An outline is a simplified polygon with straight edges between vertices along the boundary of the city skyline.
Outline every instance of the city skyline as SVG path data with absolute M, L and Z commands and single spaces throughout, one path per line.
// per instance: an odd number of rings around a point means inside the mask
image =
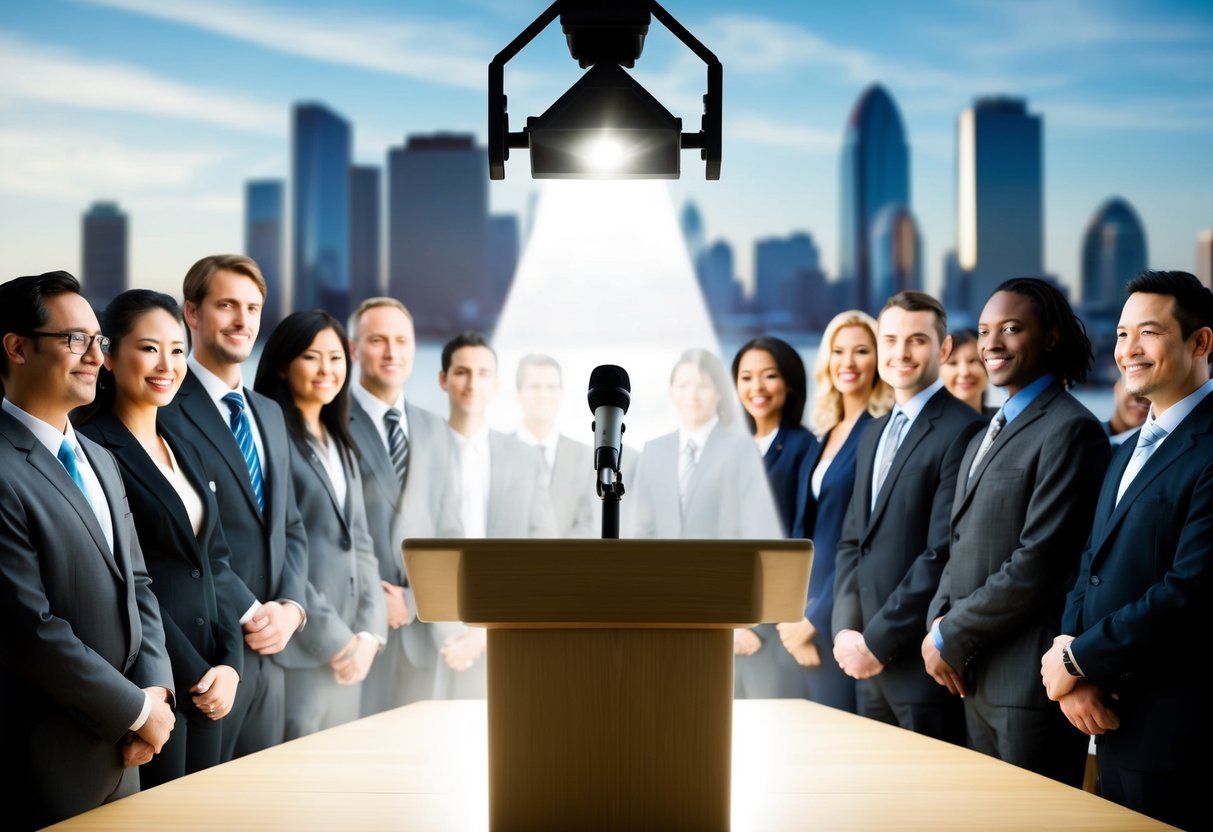
M 877 81 L 888 88 L 904 117 L 925 288 L 940 293 L 943 255 L 956 245 L 955 126 L 958 114 L 982 96 L 1003 94 L 1026 98 L 1030 112 L 1044 117 L 1045 268 L 1078 294 L 1082 236 L 1095 209 L 1114 194 L 1129 200 L 1145 225 L 1152 266 L 1194 269 L 1197 236 L 1213 224 L 1207 198 L 1213 175 L 1202 151 L 1213 137 L 1213 11 L 1194 3 L 1036 4 L 936 3 L 915 11 L 878 3 L 864 14 L 772 2 L 750 7 L 708 2 L 667 8 L 721 58 L 725 66 L 725 148 L 722 181 L 708 184 L 690 158 L 671 192 L 676 204 L 692 198 L 702 211 L 705 237 L 731 243 L 739 276 L 752 286 L 755 241 L 807 231 L 820 248 L 822 269 L 832 278 L 839 274 L 838 171 L 847 115 L 864 88 Z M 326 4 L 186 2 L 164 6 L 142 0 L 56 1 L 7 9 L 0 23 L 0 157 L 21 163 L 0 165 L 0 263 L 8 275 L 80 265 L 80 213 L 96 200 L 117 201 L 131 218 L 131 283 L 175 290 L 187 266 L 202 253 L 242 248 L 244 183 L 250 179 L 290 178 L 289 110 L 293 101 L 320 100 L 354 124 L 353 163 L 384 168 L 387 151 L 405 135 L 459 130 L 484 143 L 485 65 L 547 3 L 364 3 L 339 13 Z M 513 123 L 540 112 L 579 76 L 556 27 L 543 35 L 506 75 Z M 683 120 L 697 118 L 703 70 L 655 22 L 635 75 Z M 522 163 L 489 188 L 489 211 L 525 218 L 538 184 L 528 180 Z

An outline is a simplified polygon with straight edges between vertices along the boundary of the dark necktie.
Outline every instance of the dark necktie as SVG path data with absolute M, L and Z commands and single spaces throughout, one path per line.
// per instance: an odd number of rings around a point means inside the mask
M 247 467 L 253 492 L 259 509 L 264 512 L 264 503 L 262 471 L 252 434 L 250 421 L 245 410 L 245 401 L 239 392 L 230 392 L 222 398 L 231 411 L 230 425 Z
M 390 408 L 383 417 L 387 429 L 389 453 L 402 491 L 405 486 L 408 472 L 409 446 L 408 440 L 400 424 L 402 416 L 401 412 L 395 408 Z

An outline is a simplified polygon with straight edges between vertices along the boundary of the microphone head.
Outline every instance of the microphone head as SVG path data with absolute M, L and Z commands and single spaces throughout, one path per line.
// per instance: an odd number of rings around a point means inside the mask
M 621 367 L 614 365 L 600 365 L 593 370 L 589 380 L 588 399 L 589 407 L 592 413 L 602 406 L 619 407 L 625 414 L 630 404 L 630 380 L 627 372 Z

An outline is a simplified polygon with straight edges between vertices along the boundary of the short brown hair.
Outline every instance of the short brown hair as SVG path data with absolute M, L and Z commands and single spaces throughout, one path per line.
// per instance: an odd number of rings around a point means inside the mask
M 910 312 L 927 311 L 933 312 L 935 316 L 935 328 L 941 345 L 947 336 L 947 314 L 941 303 L 934 297 L 924 292 L 913 290 L 905 290 L 890 297 L 882 309 L 880 315 L 889 308 L 896 307 Z
M 349 316 L 346 329 L 351 341 L 356 341 L 358 337 L 359 323 L 362 316 L 368 311 L 375 308 L 388 307 L 395 308 L 402 312 L 409 321 L 413 322 L 413 317 L 405 305 L 397 299 L 387 296 L 380 296 L 364 299 Z
M 196 262 L 188 271 L 183 282 L 183 298 L 185 302 L 199 304 L 205 299 L 214 274 L 221 270 L 230 271 L 250 278 L 257 286 L 264 300 L 267 294 L 267 285 L 259 267 L 253 259 L 244 255 L 234 254 L 206 256 Z

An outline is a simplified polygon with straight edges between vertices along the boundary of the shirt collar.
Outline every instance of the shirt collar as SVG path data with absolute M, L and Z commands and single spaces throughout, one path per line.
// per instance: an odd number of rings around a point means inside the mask
M 905 416 L 908 423 L 913 423 L 928 402 L 943 386 L 942 380 L 938 378 L 932 384 L 917 393 L 909 400 L 903 404 L 895 405 L 894 412 L 901 411 Z
M 2 409 L 21 422 L 52 455 L 57 457 L 62 443 L 66 438 L 78 458 L 81 453 L 79 443 L 70 420 L 66 420 L 65 430 L 62 430 L 30 414 L 6 398 L 2 402 Z
M 461 449 L 471 446 L 475 450 L 488 453 L 489 428 L 485 426 L 476 433 L 470 436 L 465 436 L 452 428 L 451 431 L 457 445 Z
M 402 431 L 408 437 L 408 425 L 403 392 L 401 392 L 394 403 L 389 405 L 367 390 L 360 384 L 353 384 L 351 388 L 352 395 L 367 413 L 376 425 L 381 424 L 388 410 L 394 408 L 401 413 L 400 423 Z
M 242 374 L 236 387 L 231 387 L 210 370 L 199 363 L 192 352 L 187 361 L 188 371 L 196 375 L 208 394 L 217 405 L 224 405 L 223 397 L 232 392 L 238 392 L 244 397 L 244 388 Z
M 1153 405 L 1152 404 L 1146 422 L 1154 422 L 1155 427 L 1162 429 L 1168 435 L 1178 428 L 1181 423 L 1204 399 L 1213 389 L 1213 379 L 1211 379 L 1184 398 L 1170 407 L 1160 416 L 1155 418 Z
M 719 422 L 719 415 L 714 415 L 708 422 L 694 431 L 689 432 L 684 428 L 679 428 L 679 446 L 680 450 L 684 448 L 690 440 L 694 441 L 699 449 L 703 449 L 709 436 Z
M 1029 384 L 1007 399 L 1002 408 L 1005 423 L 1009 423 L 1020 414 L 1046 389 L 1056 381 L 1053 374 L 1047 372 Z
M 559 439 L 559 431 L 553 430 L 546 439 L 541 440 L 532 433 L 524 426 L 520 424 L 517 433 L 519 439 L 529 445 L 550 450 L 555 448 Z

